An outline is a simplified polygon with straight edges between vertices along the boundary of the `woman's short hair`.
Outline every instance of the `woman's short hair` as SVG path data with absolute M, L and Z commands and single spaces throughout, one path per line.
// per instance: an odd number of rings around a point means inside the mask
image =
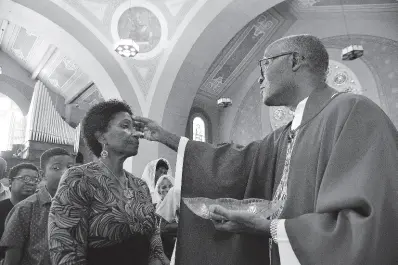
M 170 170 L 169 169 L 167 162 L 162 159 L 161 159 L 157 162 L 156 167 L 156 171 L 160 168 L 165 168 L 166 170 Z
M 102 146 L 98 141 L 95 135 L 96 132 L 100 132 L 103 133 L 107 131 L 110 122 L 114 117 L 118 113 L 122 112 L 126 112 L 133 116 L 130 106 L 126 103 L 122 101 L 113 99 L 113 100 L 105 101 L 97 104 L 91 107 L 86 114 L 84 118 L 82 123 L 83 131 L 83 135 L 86 143 L 89 148 L 93 154 L 97 157 L 99 157 L 102 150 Z

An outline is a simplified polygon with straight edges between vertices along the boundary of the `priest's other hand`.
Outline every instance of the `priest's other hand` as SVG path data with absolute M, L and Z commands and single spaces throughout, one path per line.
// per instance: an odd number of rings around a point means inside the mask
M 245 211 L 235 210 L 229 210 L 221 206 L 217 205 L 211 205 L 209 208 L 211 218 L 214 225 L 217 230 L 226 232 L 239 233 L 245 233 L 270 236 L 270 225 L 271 221 L 257 214 Z
M 162 134 L 164 131 L 164 129 L 154 121 L 150 119 L 138 116 L 134 116 L 132 117 L 136 131 L 135 136 L 151 141 L 157 141 L 159 142 L 162 138 Z

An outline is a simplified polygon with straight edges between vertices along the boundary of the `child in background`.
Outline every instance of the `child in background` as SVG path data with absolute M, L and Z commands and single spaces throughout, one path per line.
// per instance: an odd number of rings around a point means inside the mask
M 41 155 L 40 162 L 41 172 L 46 180 L 46 185 L 35 194 L 15 205 L 7 217 L 5 224 L 5 230 L 0 243 L 0 246 L 6 248 L 5 264 L 10 265 L 24 264 L 35 265 L 51 265 L 49 256 L 47 232 L 48 226 L 48 218 L 51 201 L 57 190 L 61 177 L 66 170 L 74 165 L 74 159 L 65 149 L 59 148 L 53 148 L 46 151 Z

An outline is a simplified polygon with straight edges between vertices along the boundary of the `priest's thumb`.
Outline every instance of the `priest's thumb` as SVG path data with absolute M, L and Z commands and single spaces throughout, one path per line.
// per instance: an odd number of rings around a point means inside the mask
M 210 215 L 211 219 L 216 220 L 226 220 L 224 219 L 230 220 L 230 215 L 229 211 L 225 208 L 221 206 L 217 205 L 210 205 L 209 208 Z

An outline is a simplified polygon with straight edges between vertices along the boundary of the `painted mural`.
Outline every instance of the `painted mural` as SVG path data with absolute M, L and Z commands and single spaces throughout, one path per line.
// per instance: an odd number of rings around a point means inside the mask
M 275 13 L 267 11 L 257 17 L 240 31 L 228 44 L 220 53 L 215 60 L 206 75 L 200 89 L 211 96 L 218 96 L 224 92 L 235 80 L 248 64 L 254 55 L 272 35 L 281 23 L 282 19 Z
M 149 10 L 143 7 L 132 7 L 125 11 L 120 18 L 118 25 L 118 30 L 119 36 L 123 39 L 129 38 L 134 40 L 138 44 L 140 48 L 140 53 L 146 53 L 151 51 L 159 44 L 161 37 L 162 32 L 160 23 L 157 17 Z

